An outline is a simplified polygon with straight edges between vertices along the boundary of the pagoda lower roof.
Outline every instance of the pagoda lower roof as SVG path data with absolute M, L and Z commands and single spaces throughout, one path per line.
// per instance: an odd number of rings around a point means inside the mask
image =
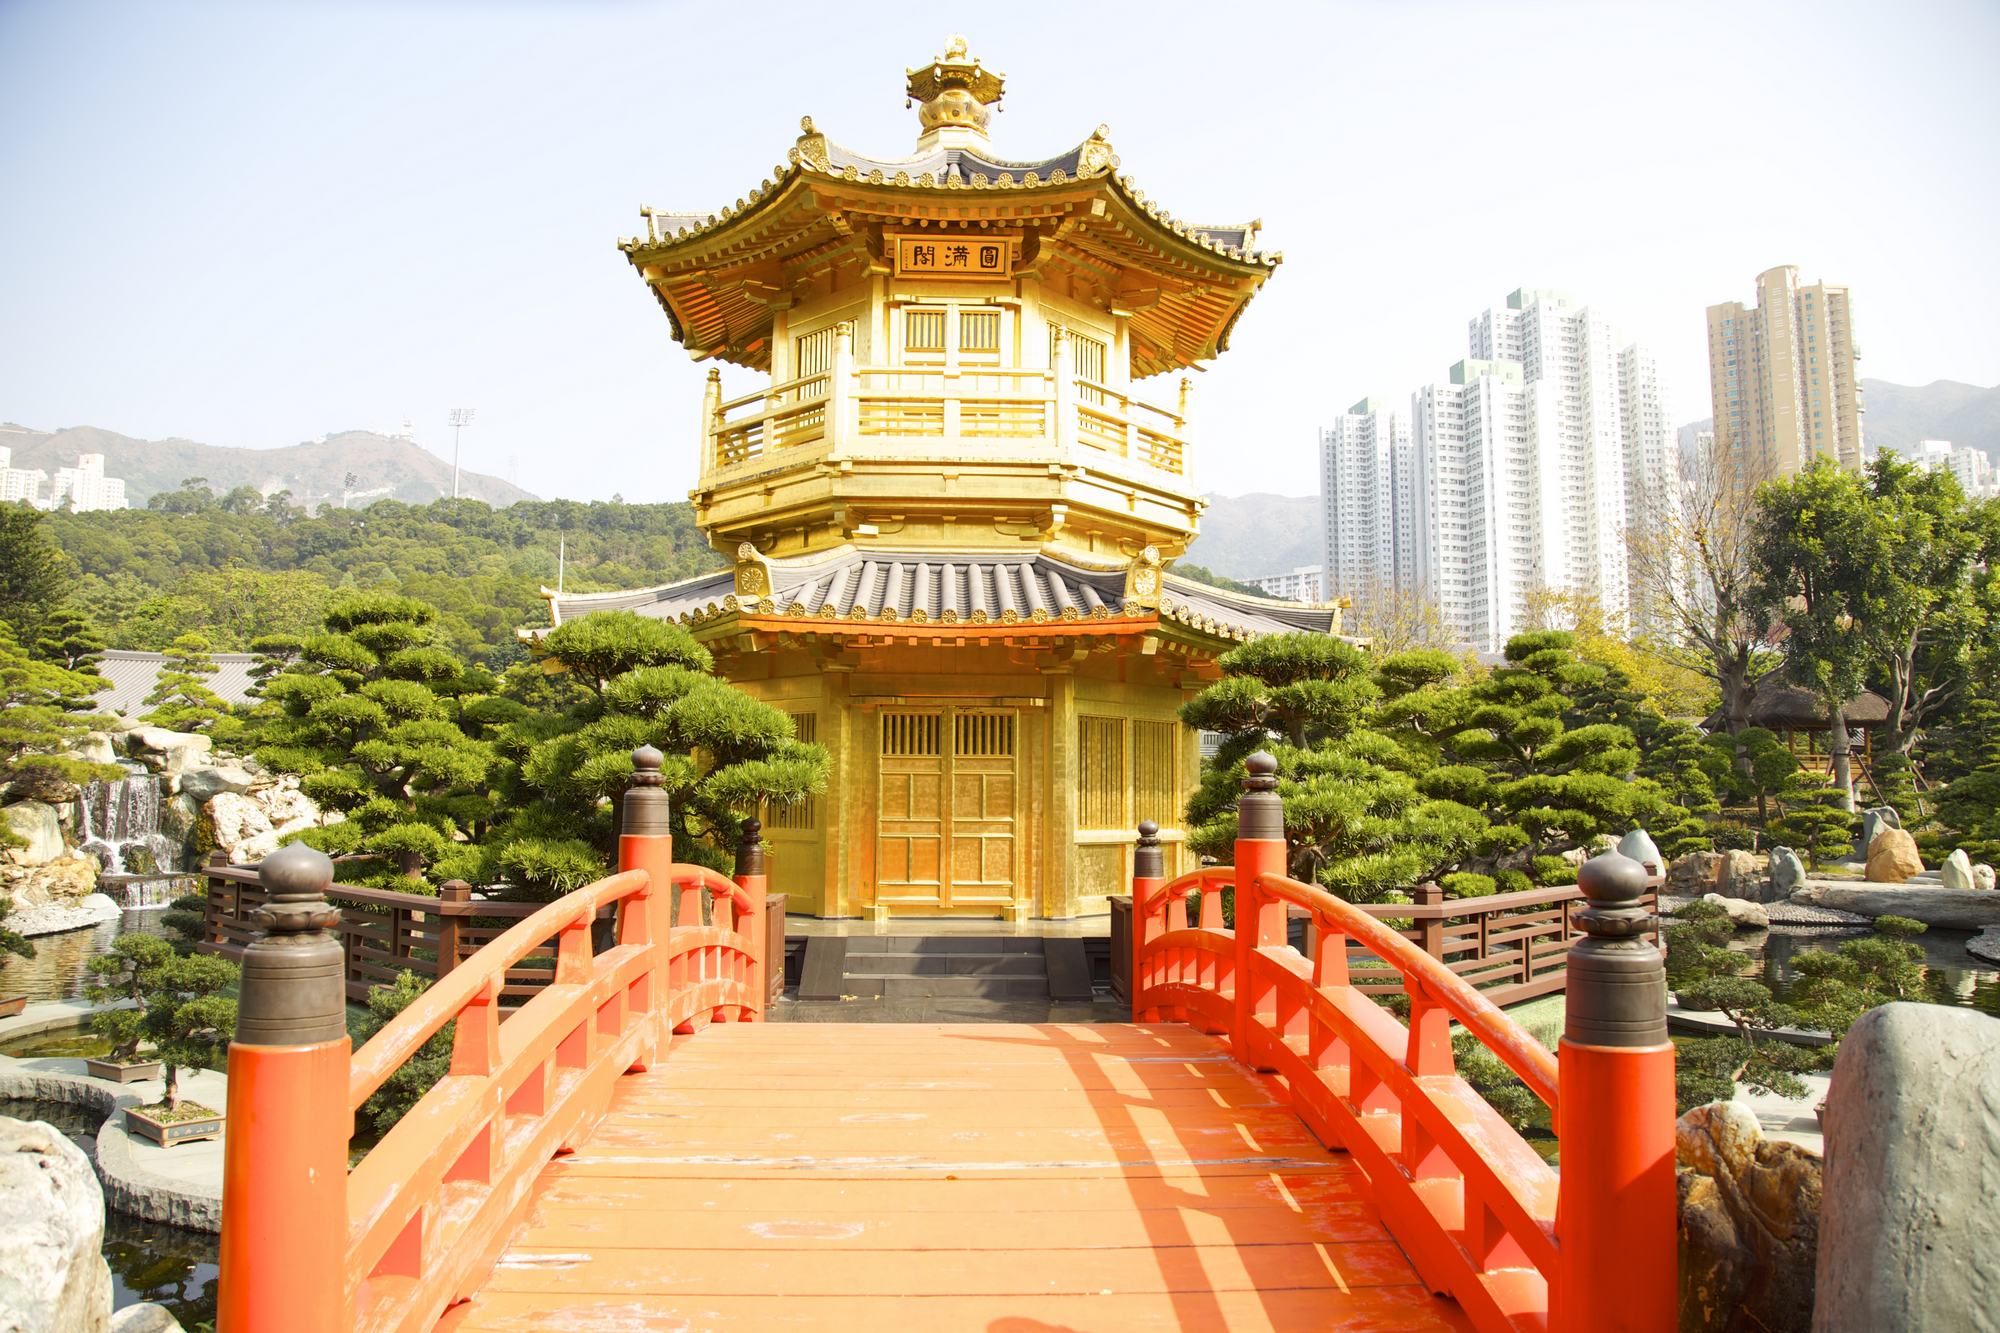
M 771 594 L 753 599 L 737 596 L 735 570 L 724 570 L 650 588 L 613 592 L 558 594 L 546 590 L 553 626 L 595 611 L 625 611 L 693 626 L 722 617 L 750 615 L 895 624 L 1033 625 L 1078 621 L 1171 622 L 1219 639 L 1241 641 L 1272 633 L 1333 631 L 1334 610 L 1246 597 L 1167 574 L 1157 609 L 1126 600 L 1126 570 L 1086 569 L 1044 553 L 1009 555 L 877 551 L 849 548 L 812 557 L 766 562 L 771 578 Z

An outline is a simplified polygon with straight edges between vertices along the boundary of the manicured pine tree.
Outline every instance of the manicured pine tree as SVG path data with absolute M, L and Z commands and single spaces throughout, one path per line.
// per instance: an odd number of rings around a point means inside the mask
M 563 711 L 518 719 L 501 743 L 502 752 L 518 763 L 522 788 L 533 797 L 492 842 L 488 858 L 512 881 L 545 895 L 570 889 L 607 871 L 615 848 L 617 799 L 630 782 L 632 750 L 646 744 L 662 751 L 676 858 L 724 869 L 730 867 L 742 820 L 766 802 L 793 802 L 824 790 L 829 764 L 823 749 L 796 741 L 789 717 L 712 676 L 712 656 L 680 626 L 626 612 L 598 612 L 554 628 L 540 644 L 549 662 L 560 664 L 569 685 L 565 693 L 534 685 L 545 703 L 561 702 Z
M 117 767 L 74 759 L 66 752 L 92 729 L 108 721 L 86 712 L 94 694 L 104 686 L 100 678 L 36 659 L 23 650 L 6 621 L 0 619 L 0 785 L 9 800 L 37 799 L 56 803 L 74 799 L 81 784 L 120 776 Z
M 210 655 L 214 648 L 206 636 L 192 631 L 179 635 L 165 653 L 167 660 L 144 703 L 154 706 L 146 721 L 178 731 L 207 731 L 228 712 L 228 705 L 206 684 L 218 669 Z
M 89 617 L 75 608 L 64 608 L 53 613 L 43 623 L 34 643 L 34 656 L 69 670 L 89 675 L 98 675 L 96 669 L 106 648 L 105 640 Z
M 1186 812 L 1191 847 L 1227 859 L 1236 831 L 1235 799 L 1239 793 L 1243 760 L 1260 747 L 1277 757 L 1293 876 L 1356 901 L 1394 900 L 1406 890 L 1450 871 L 1475 844 L 1485 824 L 1476 812 L 1452 801 L 1432 799 L 1417 788 L 1409 756 L 1388 737 L 1367 727 L 1382 690 L 1366 654 L 1345 641 L 1322 634 L 1270 635 L 1232 650 L 1219 660 L 1225 676 L 1181 708 L 1181 719 L 1190 726 L 1223 734 L 1222 746 L 1207 762 Z M 1416 652 L 1390 659 L 1394 689 L 1456 668 L 1445 654 Z
M 1840 789 L 1816 775 L 1801 770 L 1791 775 L 1777 793 L 1784 813 L 1770 823 L 1768 832 L 1775 841 L 1801 854 L 1811 869 L 1818 869 L 1823 860 L 1843 858 L 1851 848 L 1858 821 L 1845 807 Z

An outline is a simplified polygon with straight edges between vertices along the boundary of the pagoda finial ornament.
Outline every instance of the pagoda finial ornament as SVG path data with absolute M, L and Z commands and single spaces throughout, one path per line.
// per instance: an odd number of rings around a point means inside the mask
M 984 69 L 977 58 L 970 57 L 965 37 L 954 35 L 947 40 L 944 53 L 927 65 L 907 70 L 906 101 L 918 105 L 922 132 L 917 143 L 919 153 L 938 147 L 986 147 L 991 109 L 999 103 L 1004 93 L 1005 74 Z

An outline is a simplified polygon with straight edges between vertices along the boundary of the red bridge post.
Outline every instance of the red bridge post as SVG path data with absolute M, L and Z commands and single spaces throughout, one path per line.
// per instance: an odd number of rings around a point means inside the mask
M 1285 903 L 1255 887 L 1260 875 L 1285 876 L 1289 870 L 1282 801 L 1277 793 L 1277 760 L 1260 750 L 1246 759 L 1243 793 L 1238 802 L 1238 832 L 1235 844 L 1234 937 L 1236 950 L 1234 971 L 1235 1011 L 1231 1052 L 1242 1062 L 1253 1065 L 1251 1040 L 1257 1015 L 1276 1016 L 1276 992 L 1269 980 L 1260 983 L 1249 961 L 1259 948 L 1283 946 L 1287 941 Z
M 1561 1274 L 1552 1291 L 1551 1325 L 1555 1333 L 1671 1333 L 1677 1326 L 1677 1197 L 1675 1175 L 1675 1055 L 1666 1030 L 1664 958 L 1648 937 L 1652 916 L 1639 902 L 1649 882 L 1644 865 L 1616 852 L 1607 852 L 1583 864 L 1578 882 L 1589 904 L 1576 914 L 1586 936 L 1569 953 L 1565 1032 L 1559 1046 L 1558 1134 L 1561 1152 L 1556 1228 Z
M 343 948 L 332 928 L 340 917 L 324 896 L 333 878 L 332 860 L 319 851 L 295 842 L 264 859 L 259 873 L 268 901 L 249 918 L 264 931 L 244 948 L 236 1033 L 229 1051 L 218 1313 L 219 1333 L 256 1333 L 277 1328 L 293 1333 L 344 1333 L 352 1323 L 346 1295 L 348 1144 L 353 1129 L 349 1106 L 350 1041 L 346 1031 Z
M 663 753 L 649 745 L 633 750 L 634 774 L 620 805 L 619 871 L 646 870 L 652 878 L 647 893 L 629 900 L 619 909 L 622 914 L 644 912 L 644 921 L 637 926 L 648 945 L 662 957 L 669 946 L 673 888 L 672 877 L 673 854 L 669 799 L 662 786 Z M 663 1025 L 671 998 L 668 989 L 668 969 L 663 965 L 653 975 L 648 1002 Z M 664 1059 L 669 1033 L 664 1025 L 658 1034 L 658 1053 Z
M 1132 910 L 1130 921 L 1130 971 L 1128 984 L 1135 1022 L 1147 1021 L 1149 1016 L 1140 1012 L 1139 995 L 1154 979 L 1146 975 L 1144 959 L 1147 946 L 1167 930 L 1165 906 L 1154 902 L 1165 882 L 1163 852 L 1156 823 L 1147 820 L 1139 822 L 1133 863 Z

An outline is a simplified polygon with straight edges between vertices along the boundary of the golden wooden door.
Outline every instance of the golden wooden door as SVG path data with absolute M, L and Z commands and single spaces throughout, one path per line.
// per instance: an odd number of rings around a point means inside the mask
M 942 708 L 885 710 L 880 716 L 874 901 L 880 906 L 922 910 L 1005 909 L 1013 904 L 1018 879 L 1019 717 L 1011 710 Z
M 998 710 L 953 710 L 950 762 L 950 873 L 946 904 L 962 907 L 990 906 L 1001 909 L 1012 904 L 1015 894 L 1017 859 L 1016 812 L 1018 790 L 1016 713 Z
M 944 877 L 945 796 L 944 718 L 941 710 L 894 710 L 881 713 L 876 846 L 876 900 L 880 904 L 943 908 L 946 904 Z

